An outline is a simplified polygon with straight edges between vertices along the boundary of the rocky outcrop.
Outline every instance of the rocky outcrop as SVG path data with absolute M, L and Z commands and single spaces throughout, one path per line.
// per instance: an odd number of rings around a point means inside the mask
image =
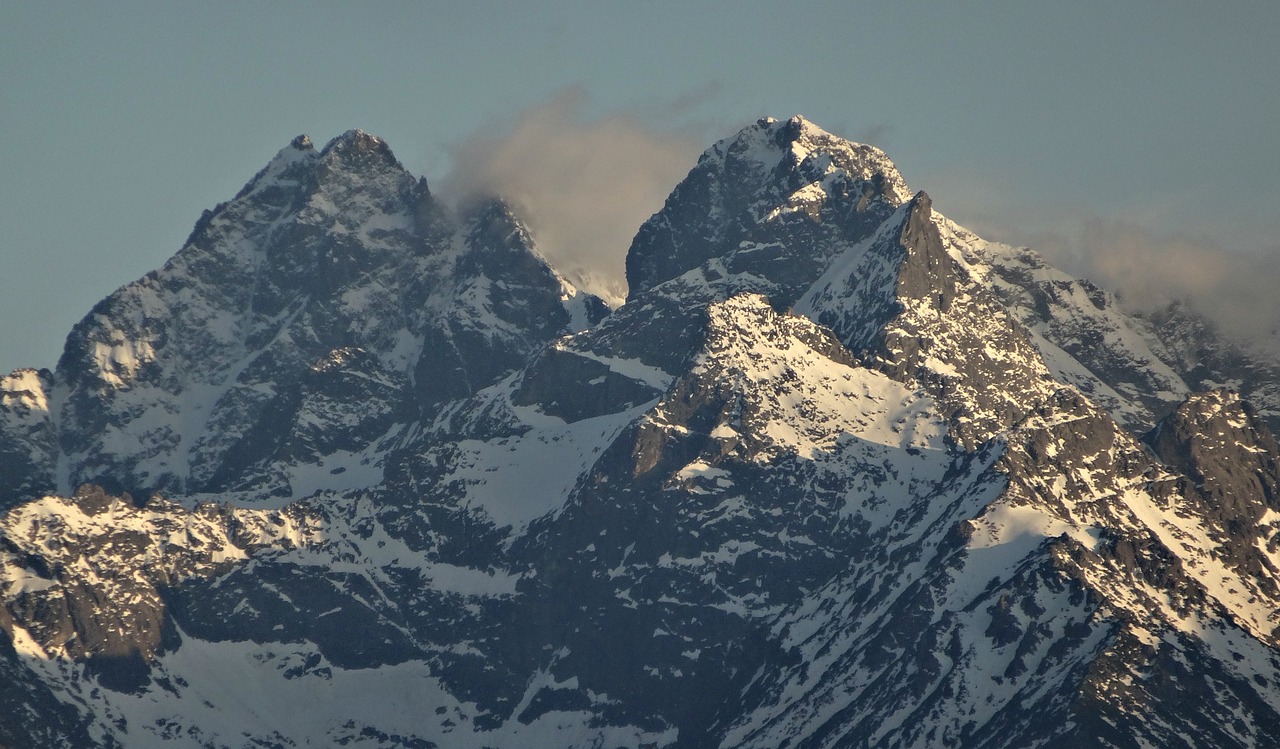
M 970 450 L 1022 418 L 1028 406 L 1044 399 L 1058 387 L 1024 330 L 984 287 L 946 251 L 928 195 L 920 193 L 908 204 L 897 211 L 872 238 L 846 251 L 797 303 L 796 311 L 832 329 L 867 364 L 934 397 L 952 422 L 953 437 Z
M 299 137 L 232 200 L 207 213 L 169 264 L 102 301 L 74 330 L 58 373 L 18 371 L 0 387 L 0 707 L 0 741 L 20 746 L 462 746 L 775 747 L 1272 746 L 1280 732 L 1280 451 L 1260 412 L 1230 390 L 1200 393 L 1163 327 L 1124 314 L 1104 291 L 1054 271 L 1029 252 L 989 244 L 940 216 L 925 193 L 912 196 L 885 155 L 796 119 L 763 120 L 712 146 L 637 237 L 628 259 L 629 302 L 610 314 L 555 273 L 509 205 L 493 199 L 453 212 L 404 171 L 381 140 L 353 130 L 318 151 Z
M 1157 456 L 1178 477 L 1160 488 L 1167 501 L 1178 503 L 1180 511 L 1196 518 L 1232 566 L 1241 575 L 1263 587 L 1274 595 L 1279 593 L 1280 571 L 1276 564 L 1274 542 L 1280 505 L 1280 451 L 1273 435 L 1256 411 L 1233 391 L 1220 389 L 1191 396 L 1145 437 Z
M 58 448 L 57 437 L 50 406 L 50 395 L 53 388 L 53 375 L 47 370 L 22 369 L 0 379 L 0 487 L 6 488 L 0 506 L 7 507 L 19 498 L 55 492 L 58 486 L 57 469 Z
M 765 275 L 795 294 L 816 276 L 840 242 L 862 239 L 911 195 L 892 162 L 877 148 L 840 139 L 799 116 L 783 122 L 767 118 L 712 146 L 670 196 L 663 209 L 641 227 L 626 258 L 629 301 L 649 289 L 712 260 L 721 259 L 732 273 L 751 273 L 770 267 Z
M 299 471 L 342 469 L 333 460 L 371 448 L 395 428 L 435 414 L 443 403 L 466 397 L 518 369 L 544 345 L 576 324 L 592 323 L 604 310 L 567 284 L 541 259 L 528 232 L 505 204 L 494 199 L 456 217 L 398 163 L 384 141 L 352 130 L 317 151 L 304 136 L 287 146 L 232 200 L 205 213 L 182 249 L 163 267 L 107 297 L 73 329 L 55 377 L 14 375 L 36 389 L 12 390 L 0 448 L 30 455 L 30 470 L 12 473 L 0 487 L 7 496 L 25 497 L 93 481 L 117 492 L 235 492 L 248 497 L 301 498 Z

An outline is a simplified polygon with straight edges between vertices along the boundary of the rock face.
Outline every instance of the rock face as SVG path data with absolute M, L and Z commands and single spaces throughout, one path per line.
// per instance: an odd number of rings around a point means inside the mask
M 816 275 L 843 241 L 857 241 L 876 227 L 894 208 L 910 197 L 905 183 L 888 157 L 876 148 L 839 139 L 799 116 L 782 123 L 767 117 L 707 150 L 687 177 L 674 190 L 663 209 L 640 228 L 626 261 L 630 298 L 709 261 L 721 260 L 732 273 L 760 272 L 763 277 L 794 294 Z
M 1221 389 L 1192 396 L 1146 436 L 1159 460 L 1180 476 L 1167 491 L 1182 507 L 1182 511 L 1197 518 L 1233 569 L 1274 597 L 1280 574 L 1269 551 L 1274 547 L 1274 515 L 1280 514 L 1280 466 L 1275 439 L 1253 408 L 1232 391 Z M 1273 632 L 1280 635 L 1280 621 Z
M 1107 292 L 1051 268 L 1031 252 L 987 243 L 936 213 L 926 193 L 912 194 L 882 151 L 840 139 L 801 118 L 761 121 L 712 146 L 635 239 L 627 259 L 628 303 L 614 311 L 569 286 L 542 258 L 523 223 L 498 199 L 458 212 L 437 202 L 377 138 L 353 130 L 318 150 L 296 138 L 233 199 L 202 216 L 186 245 L 163 267 L 100 302 L 72 332 L 57 372 L 21 370 L 0 382 L 0 705 L 0 743 L 8 746 L 717 747 L 1280 746 L 1280 451 L 1267 423 L 1278 412 L 1269 361 L 1208 340 L 1185 310 L 1143 319 L 1124 314 Z M 1201 386 L 1234 381 L 1239 392 Z
M 358 470 L 370 448 L 399 426 L 430 416 L 438 404 L 472 394 L 518 368 L 529 355 L 563 332 L 589 305 L 597 318 L 604 311 L 575 292 L 538 256 L 528 232 L 504 204 L 494 201 L 456 218 L 434 201 L 425 185 L 404 171 L 381 139 L 353 130 L 318 151 L 302 136 L 284 149 L 234 199 L 203 215 L 185 246 L 165 266 L 103 300 L 73 329 L 55 375 L 14 374 L 5 395 L 6 431 L 19 431 L 5 444 L 33 443 L 34 467 L 4 483 L 6 498 L 20 498 L 90 482 L 143 496 L 154 490 L 180 494 L 241 492 L 288 497 L 303 495 L 311 471 Z M 54 450 L 47 448 L 49 430 L 56 434 Z
M 57 435 L 51 415 L 49 402 L 53 374 L 46 370 L 21 369 L 0 380 L 0 482 L 7 494 L 6 503 L 14 498 L 36 496 L 54 492 L 57 488 L 56 465 L 58 453 Z
M 1247 394 L 1273 431 L 1280 427 L 1280 367 L 1274 355 L 1235 345 L 1203 317 L 1179 302 L 1165 309 L 1136 316 L 1123 312 L 1114 295 L 1086 280 L 1073 278 L 1049 265 L 1033 250 L 985 242 L 952 222 L 941 222 L 944 235 L 956 252 L 984 271 L 985 279 L 1011 313 L 1023 324 L 1058 379 L 1071 384 L 1108 409 L 1125 426 L 1141 432 L 1168 414 L 1189 394 L 1229 384 Z
M 867 364 L 931 394 L 953 423 L 953 437 L 971 450 L 1017 420 L 1028 406 L 1047 398 L 1057 387 L 1037 351 L 1019 325 L 962 264 L 948 254 L 927 195 L 922 192 L 888 219 L 873 238 L 845 252 L 801 300 L 796 309 L 831 328 L 851 350 L 859 353 Z

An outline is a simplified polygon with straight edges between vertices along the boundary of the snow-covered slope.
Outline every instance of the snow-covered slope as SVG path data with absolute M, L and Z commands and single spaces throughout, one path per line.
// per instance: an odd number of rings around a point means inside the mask
M 1052 269 L 1030 251 L 989 244 L 938 214 L 925 193 L 912 194 L 882 151 L 845 141 L 800 118 L 761 121 L 712 146 L 638 234 L 628 257 L 629 300 L 612 314 L 543 262 L 528 231 L 501 200 L 456 215 L 403 170 L 382 141 L 353 130 L 317 152 L 304 138 L 288 146 L 235 199 L 207 214 L 169 264 L 101 302 L 72 333 L 57 373 L 20 370 L 0 383 L 0 632 L 0 743 L 15 746 L 240 747 L 860 747 L 1280 747 L 1280 452 L 1266 422 L 1275 412 L 1268 363 L 1206 340 L 1182 312 L 1145 320 L 1126 314 L 1105 291 Z
M 798 115 L 783 123 L 767 117 L 710 147 L 669 197 L 663 209 L 641 226 L 626 260 L 630 300 L 651 287 L 711 260 L 721 259 L 730 272 L 760 274 L 788 292 L 806 284 L 815 266 L 821 266 L 840 248 L 840 240 L 858 239 L 911 196 L 905 183 L 888 157 L 876 148 L 839 139 Z
M 523 226 L 501 202 L 489 202 L 455 219 L 396 161 L 384 141 L 352 130 L 318 151 L 302 136 L 284 149 L 231 201 L 202 216 L 186 245 L 164 267 L 108 296 L 74 329 L 54 378 L 21 380 L 45 394 L 11 406 L 32 441 L 47 440 L 47 428 L 32 421 L 41 408 L 61 450 L 44 450 L 33 474 L 14 478 L 4 487 L 9 496 L 68 489 L 87 481 L 137 493 L 246 492 L 252 496 L 299 498 L 320 487 L 369 487 L 381 478 L 373 452 L 400 427 L 445 401 L 468 395 L 508 374 L 545 343 L 577 323 L 588 324 L 605 312 L 600 302 L 585 300 L 544 263 Z
M 1274 429 L 1280 426 L 1280 361 L 1267 352 L 1255 351 L 1222 335 L 1215 327 L 1184 304 L 1175 304 L 1166 310 L 1140 315 L 1126 312 L 1113 294 L 1084 279 L 1076 279 L 1051 266 L 1033 250 L 988 242 L 949 221 L 941 221 L 940 230 L 953 254 L 971 266 L 1024 326 L 1059 380 L 1073 385 L 1109 410 L 1123 425 L 1136 430 L 1147 429 L 1192 392 L 1227 386 L 1247 392 Z
M 928 195 L 921 193 L 891 216 L 874 236 L 843 253 L 796 306 L 796 310 L 833 329 L 845 345 L 863 357 L 870 365 L 932 394 L 953 424 L 953 436 L 962 444 L 972 449 L 1014 423 L 1030 407 L 1057 389 L 1040 356 L 1021 328 L 967 269 L 947 254 Z
M 0 379 L 0 483 L 7 496 L 4 502 L 54 491 L 56 487 L 56 470 L 59 453 L 51 406 L 52 374 L 46 370 L 20 369 Z

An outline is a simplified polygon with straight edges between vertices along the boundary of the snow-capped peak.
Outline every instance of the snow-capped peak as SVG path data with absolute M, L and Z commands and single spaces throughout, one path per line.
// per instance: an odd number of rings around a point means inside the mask
M 570 269 L 551 267 L 513 206 L 498 200 L 446 209 L 372 135 L 352 129 L 319 149 L 298 136 L 236 198 L 207 213 L 174 259 L 96 305 L 72 332 L 57 372 L 22 370 L 0 380 L 0 732 L 15 746 L 399 746 L 846 747 L 1275 746 L 1280 716 L 1280 448 L 1256 411 L 1228 389 L 1190 397 L 1142 443 L 1106 412 L 1152 395 L 1149 417 L 1186 391 L 1188 371 L 1256 398 L 1276 370 L 1227 367 L 1192 329 L 1166 346 L 1095 287 L 1059 274 L 1035 256 L 989 245 L 935 213 L 925 192 L 912 196 L 883 152 L 842 139 L 801 118 L 763 119 L 711 148 L 638 235 L 627 260 L 633 298 L 611 314 Z
M 860 180 L 874 180 L 883 182 L 884 191 L 898 205 L 910 199 L 912 194 L 905 181 L 885 152 L 873 146 L 848 140 L 832 134 L 798 114 L 784 121 L 767 116 L 734 135 L 718 142 L 704 153 L 703 158 L 722 160 L 729 158 L 755 164 L 762 175 L 803 170 L 809 183 L 825 178 L 829 181 L 837 173 Z
M 323 151 L 328 152 L 332 150 L 344 148 L 373 149 L 386 148 L 387 144 L 383 139 L 359 129 L 350 129 L 333 139 L 324 147 Z
M 838 138 L 797 115 L 785 122 L 766 117 L 707 148 L 692 171 L 671 194 L 662 210 L 642 226 L 626 258 L 630 297 L 713 259 L 734 256 L 741 262 L 751 253 L 752 274 L 773 280 L 785 279 L 781 302 L 817 276 L 829 250 L 837 244 L 858 241 L 876 228 L 894 209 L 912 199 L 910 190 L 894 165 L 880 149 Z M 791 259 L 817 273 L 793 265 L 781 265 Z

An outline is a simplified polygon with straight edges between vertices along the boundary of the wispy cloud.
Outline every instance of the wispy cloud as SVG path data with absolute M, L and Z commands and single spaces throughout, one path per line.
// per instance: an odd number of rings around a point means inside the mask
M 481 196 L 498 195 L 517 205 L 548 258 L 562 273 L 588 281 L 593 292 L 625 296 L 624 257 L 640 224 L 661 207 L 666 196 L 691 167 L 716 128 L 707 122 L 690 125 L 690 112 L 717 91 L 714 86 L 632 110 L 588 116 L 589 97 L 582 88 L 570 88 L 522 112 L 503 125 L 473 134 L 450 148 L 451 166 L 439 192 L 459 204 Z M 1187 301 L 1219 324 L 1228 334 L 1276 345 L 1280 322 L 1280 246 L 1239 250 L 1204 236 L 1160 232 L 1143 223 L 1102 217 L 1081 206 L 1040 204 L 965 177 L 934 175 L 917 186 L 932 191 L 939 207 L 987 238 L 1031 246 L 1067 272 L 1091 279 L 1116 293 L 1133 309 L 1148 310 L 1175 300 Z M 864 142 L 886 139 L 892 129 L 876 124 L 859 135 Z
M 939 209 L 987 239 L 1032 247 L 1065 272 L 1089 279 L 1116 293 L 1128 308 L 1145 312 L 1177 301 L 1184 301 L 1216 323 L 1223 335 L 1280 350 L 1280 244 L 1269 220 L 1197 222 L 1198 231 L 1161 229 L 1187 219 L 1177 213 L 1186 208 L 1175 201 L 1116 205 L 1114 213 L 1104 214 L 1098 207 L 1037 199 L 1034 195 L 1020 194 L 1003 185 L 951 172 L 935 174 L 918 185 L 931 192 Z
M 1249 252 L 1228 250 L 1210 238 L 1178 234 L 1162 234 L 1132 223 L 1094 219 L 1083 224 L 1075 253 L 1084 274 L 1117 291 L 1126 303 L 1138 309 L 1153 309 L 1176 299 L 1184 300 L 1217 322 L 1225 334 L 1275 346 L 1280 324 L 1280 252 Z
M 887 148 L 893 133 L 894 127 L 886 123 L 876 123 L 862 129 L 853 135 L 852 140 L 877 147 L 883 150 Z
M 533 230 L 541 250 L 557 268 L 571 277 L 588 278 L 593 291 L 625 296 L 624 257 L 636 230 L 647 218 L 660 209 L 667 195 L 694 164 L 699 153 L 707 144 L 686 129 L 655 124 L 631 112 L 617 112 L 595 117 L 586 116 L 587 93 L 574 87 L 519 114 L 509 125 L 474 134 L 451 148 L 452 168 L 440 186 L 442 194 L 460 203 L 482 196 L 498 195 L 517 206 Z M 690 106 L 686 96 L 666 103 L 666 111 L 680 111 Z

